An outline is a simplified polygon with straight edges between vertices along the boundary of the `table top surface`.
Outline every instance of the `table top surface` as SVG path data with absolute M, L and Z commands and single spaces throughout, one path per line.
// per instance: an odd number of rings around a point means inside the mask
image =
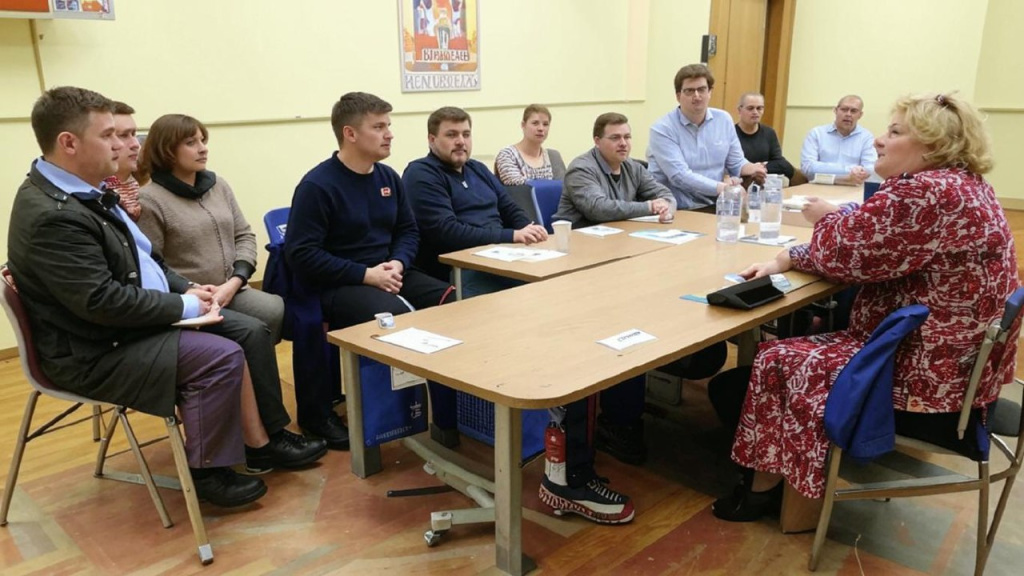
M 733 310 L 681 299 L 686 294 L 705 295 L 728 284 L 723 276 L 774 256 L 779 248 L 752 244 L 716 242 L 712 233 L 689 243 L 665 248 L 508 290 L 395 317 L 397 330 L 413 327 L 463 341 L 459 345 L 429 355 L 401 348 L 373 338 L 386 333 L 374 321 L 330 332 L 327 339 L 336 345 L 495 402 L 518 408 L 543 408 L 570 402 L 723 340 L 837 291 L 840 287 L 796 271 L 785 274 L 796 288 L 781 299 L 750 311 Z M 596 341 L 633 329 L 643 330 L 658 339 L 618 352 Z M 783 227 L 782 234 L 809 236 L 810 229 Z

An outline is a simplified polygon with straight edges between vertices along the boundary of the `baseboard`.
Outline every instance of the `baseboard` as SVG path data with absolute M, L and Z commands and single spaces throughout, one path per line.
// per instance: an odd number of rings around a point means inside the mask
M 17 347 L 10 347 L 12 348 L 0 349 L 0 361 L 17 358 L 19 354 Z
M 1005 210 L 1024 211 L 1024 199 L 1014 198 L 997 198 L 998 201 Z

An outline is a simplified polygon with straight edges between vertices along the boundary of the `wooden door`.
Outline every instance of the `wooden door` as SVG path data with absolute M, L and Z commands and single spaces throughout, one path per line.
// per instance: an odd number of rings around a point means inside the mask
M 708 57 L 708 64 L 717 79 L 710 105 L 730 112 L 735 120 L 739 97 L 746 92 L 760 92 L 765 95 L 766 107 L 762 122 L 775 128 L 781 140 L 784 131 L 789 65 L 796 0 L 712 0 L 709 33 L 717 37 L 716 53 Z

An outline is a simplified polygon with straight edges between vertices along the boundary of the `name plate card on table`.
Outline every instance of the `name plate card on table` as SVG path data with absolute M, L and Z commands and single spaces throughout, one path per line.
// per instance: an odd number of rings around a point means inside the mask
M 633 346 L 650 341 L 656 340 L 656 337 L 638 329 L 631 329 L 596 342 L 617 351 L 622 351 Z
M 566 253 L 553 250 L 522 248 L 503 246 L 496 246 L 488 249 L 473 253 L 475 255 L 507 262 L 523 261 L 524 262 L 539 262 L 565 256 Z
M 577 232 L 593 236 L 602 237 L 617 234 L 623 232 L 623 229 L 600 225 L 596 225 L 582 228 L 576 230 Z
M 462 341 L 446 337 L 415 328 L 408 328 L 386 335 L 374 336 L 377 340 L 426 354 L 430 354 L 462 343 Z
M 703 236 L 703 234 L 675 229 L 668 230 L 643 230 L 631 233 L 630 236 L 663 242 L 675 245 L 680 245 L 691 241 Z

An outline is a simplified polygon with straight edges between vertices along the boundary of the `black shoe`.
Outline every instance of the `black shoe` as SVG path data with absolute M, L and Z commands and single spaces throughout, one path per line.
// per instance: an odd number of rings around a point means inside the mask
M 339 416 L 332 412 L 325 421 L 315 424 L 299 424 L 306 436 L 324 439 L 328 448 L 334 450 L 349 450 L 350 444 L 348 428 L 344 424 Z
M 231 468 L 204 468 L 193 472 L 193 479 L 198 499 L 223 507 L 235 507 L 245 505 L 257 500 L 267 493 L 267 487 L 262 479 L 237 474 Z
M 611 455 L 623 463 L 634 465 L 640 465 L 645 462 L 647 455 L 647 450 L 644 440 L 644 427 L 642 418 L 636 424 L 630 425 L 613 424 L 602 414 L 598 416 L 595 440 L 595 448 Z
M 292 433 L 286 429 L 282 429 L 271 436 L 268 444 L 259 448 L 245 447 L 246 460 L 245 471 L 249 474 L 261 474 L 271 471 L 275 468 L 299 468 L 314 463 L 325 455 L 327 451 L 327 441 L 317 438 L 308 438 Z
M 750 522 L 755 521 L 767 515 L 777 515 L 781 508 L 783 489 L 783 484 L 781 480 L 774 488 L 763 492 L 755 492 L 746 487 L 737 487 L 730 496 L 717 500 L 713 503 L 712 510 L 714 517 L 731 522 Z

